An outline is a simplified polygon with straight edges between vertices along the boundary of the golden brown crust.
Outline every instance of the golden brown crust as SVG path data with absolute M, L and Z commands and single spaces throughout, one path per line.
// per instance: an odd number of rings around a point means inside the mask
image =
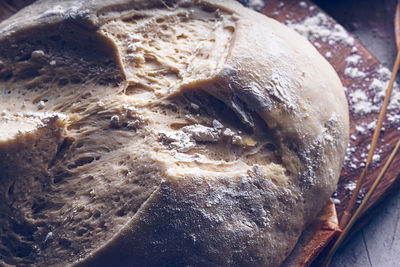
M 26 255 L 8 247 L 7 263 L 29 264 L 36 263 L 91 265 L 215 265 L 278 266 L 290 253 L 302 232 L 318 213 L 335 188 L 347 144 L 348 128 L 347 104 L 340 81 L 332 68 L 307 41 L 278 22 L 244 8 L 233 1 L 120 1 L 41 1 L 28 7 L 0 25 L 0 48 L 3 52 L 0 89 L 7 114 L 28 113 L 62 113 L 64 126 L 53 157 L 39 166 L 35 173 L 40 179 L 28 179 L 27 183 L 33 185 L 49 184 L 26 201 L 19 195 L 12 195 L 13 200 L 0 207 L 18 215 L 22 223 L 28 224 L 33 233 L 27 246 L 39 247 Z M 15 181 L 17 187 L 24 179 L 18 170 L 1 178 Z M 16 133 L 9 131 L 5 142 L 13 142 Z M 16 240 L 14 246 L 26 246 Z

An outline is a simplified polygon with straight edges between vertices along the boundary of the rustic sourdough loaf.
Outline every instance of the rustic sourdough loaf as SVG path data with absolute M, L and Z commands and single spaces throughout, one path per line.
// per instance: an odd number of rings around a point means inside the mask
M 42 0 L 26 7 L 0 25 L 0 265 L 16 265 L 165 266 L 279 266 L 293 248 L 302 232 L 318 213 L 334 190 L 340 171 L 348 139 L 348 108 L 341 84 L 334 70 L 305 39 L 281 24 L 231 1 L 127 1 L 64 1 Z

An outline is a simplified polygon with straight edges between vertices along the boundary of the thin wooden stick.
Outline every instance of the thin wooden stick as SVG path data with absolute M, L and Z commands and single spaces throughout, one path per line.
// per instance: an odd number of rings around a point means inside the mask
M 343 230 L 343 231 L 330 250 L 327 256 L 322 265 L 323 266 L 328 266 L 333 256 L 347 235 L 350 231 L 352 227 L 359 217 L 360 214 L 370 198 L 373 194 L 379 183 L 382 179 L 390 166 L 396 155 L 400 147 L 400 137 L 397 143 L 377 178 L 368 192 L 361 204 L 356 211 L 349 222 Z
M 334 254 L 341 244 L 360 215 L 360 214 L 370 198 L 392 162 L 400 146 L 400 138 L 398 141 L 389 158 L 361 204 L 351 218 L 350 218 L 351 212 L 356 202 L 358 194 L 368 171 L 379 137 L 384 118 L 385 118 L 387 108 L 395 79 L 399 68 L 400 60 L 400 0 L 399 0 L 396 7 L 395 20 L 395 38 L 397 50 L 397 54 L 390 81 L 388 86 L 383 104 L 381 109 L 376 127 L 373 136 L 365 167 L 362 172 L 359 178 L 355 189 L 347 207 L 340 221 L 340 227 L 343 231 L 333 245 L 323 263 L 322 266 L 328 266 Z M 351 221 L 347 224 L 349 219 Z
M 391 78 L 387 89 L 385 97 L 379 116 L 378 120 L 377 125 L 374 132 L 371 144 L 366 163 L 366 165 L 359 178 L 355 189 L 346 209 L 343 214 L 339 224 L 339 228 L 343 229 L 350 218 L 352 209 L 353 209 L 356 202 L 358 194 L 364 181 L 366 176 L 375 151 L 376 145 L 379 138 L 380 133 L 384 118 L 385 118 L 386 112 L 395 78 L 399 68 L 400 54 L 400 1 L 398 1 L 396 8 L 394 24 L 395 32 L 395 39 L 397 50 L 397 55 L 394 66 L 392 72 Z
M 0 5 L 4 7 L 7 11 L 14 13 L 17 11 L 14 7 L 9 4 L 4 0 L 0 0 Z
M 357 199 L 358 194 L 364 181 L 371 163 L 380 134 L 382 125 L 385 117 L 391 94 L 396 75 L 398 71 L 400 62 L 400 49 L 397 54 L 396 60 L 393 69 L 391 77 L 386 93 L 382 107 L 379 116 L 376 128 L 373 135 L 372 140 L 367 159 L 365 167 L 361 174 L 359 178 L 355 189 L 346 209 L 344 212 L 339 225 L 342 230 L 350 218 L 352 209 L 353 209 Z

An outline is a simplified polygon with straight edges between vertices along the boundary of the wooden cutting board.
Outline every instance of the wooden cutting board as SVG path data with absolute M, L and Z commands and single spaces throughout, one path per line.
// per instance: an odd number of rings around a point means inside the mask
M 375 78 L 382 79 L 381 64 L 361 43 L 355 39 L 353 44 L 349 38 L 350 34 L 346 32 L 348 36 L 341 41 L 328 41 L 335 38 L 339 40 L 343 37 L 341 29 L 337 22 L 326 14 L 310 1 L 283 0 L 267 0 L 265 8 L 260 11 L 266 15 L 286 24 L 297 24 L 304 25 L 304 21 L 314 22 L 318 21 L 318 16 L 326 18 L 327 22 L 322 28 L 328 27 L 338 31 L 337 35 L 326 38 L 326 33 L 320 36 L 310 35 L 309 39 L 323 56 L 330 62 L 337 72 L 343 84 L 347 89 L 346 93 L 348 100 L 351 100 L 351 95 L 358 90 L 365 92 L 370 100 L 374 98 L 375 94 L 370 88 Z M 354 111 L 354 104 L 349 101 L 350 109 L 350 151 L 347 156 L 348 160 L 344 164 L 335 196 L 338 200 L 335 205 L 340 219 L 351 197 L 352 192 L 351 188 L 357 181 L 363 169 L 362 162 L 366 159 L 374 128 L 368 129 L 366 125 L 377 120 L 379 111 L 362 115 Z M 363 193 L 359 195 L 360 202 L 379 173 L 390 154 L 400 136 L 399 124 L 386 122 L 377 147 L 379 158 L 372 166 L 369 171 L 362 189 Z M 375 208 L 392 192 L 398 187 L 400 178 L 400 155 L 398 155 L 387 172 L 384 178 L 362 213 L 358 226 L 359 228 L 371 218 Z M 359 59 L 356 64 L 347 58 L 352 55 L 358 55 Z M 392 114 L 400 114 L 400 110 L 391 111 Z M 352 68 L 357 69 L 352 74 Z M 304 26 L 302 30 L 308 30 Z M 310 29 L 310 23 L 307 28 Z
M 372 99 L 375 95 L 368 90 L 373 79 L 379 77 L 380 62 L 366 49 L 356 40 L 351 45 L 347 42 L 329 42 L 329 38 L 323 41 L 324 38 L 312 38 L 312 42 L 320 53 L 325 56 L 335 69 L 339 75 L 343 84 L 347 89 L 346 93 L 349 100 L 349 95 L 357 90 L 361 90 L 368 93 L 369 98 Z M 356 138 L 350 139 L 350 148 L 354 151 L 348 155 L 349 161 L 345 161 L 335 197 L 338 201 L 336 207 L 339 218 L 340 218 L 351 196 L 351 190 L 347 189 L 356 182 L 362 170 L 361 161 L 366 158 L 368 152 L 367 148 L 371 141 L 373 131 L 368 130 L 362 133 L 357 133 L 356 127 L 377 120 L 379 113 L 373 113 L 361 116 L 352 111 L 352 107 L 350 104 L 350 117 L 351 129 L 350 134 Z M 310 1 L 284 0 L 268 0 L 266 6 L 260 11 L 264 14 L 284 23 L 300 23 L 308 18 L 313 18 L 320 14 L 324 14 L 331 28 L 338 27 L 338 23 L 328 16 Z M 397 178 L 400 178 L 400 155 L 394 161 L 375 193 L 364 210 L 358 226 L 360 227 L 372 217 L 374 209 L 392 192 L 400 185 Z M 385 130 L 381 135 L 377 150 L 379 150 L 380 160 L 376 163 L 372 165 L 362 191 L 367 192 L 380 171 L 400 135 L 399 129 L 400 125 L 385 123 Z M 13 5 L 4 0 L 0 0 L 0 21 L 9 17 L 24 5 L 32 2 L 31 0 Z M 351 55 L 359 55 L 360 59 L 356 66 L 361 71 L 366 75 L 361 78 L 352 78 L 344 72 L 349 67 L 346 59 Z M 358 164 L 354 164 L 354 159 L 359 160 Z M 396 111 L 400 115 L 400 109 Z

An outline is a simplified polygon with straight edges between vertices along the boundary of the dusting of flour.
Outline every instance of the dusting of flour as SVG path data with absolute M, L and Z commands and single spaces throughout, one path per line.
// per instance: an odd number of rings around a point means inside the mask
M 309 17 L 302 21 L 286 21 L 287 26 L 288 26 L 307 38 L 313 43 L 317 40 L 321 42 L 326 42 L 331 45 L 332 45 L 338 42 L 347 44 L 351 46 L 354 45 L 354 38 L 349 35 L 342 26 L 333 23 L 323 12 L 319 12 L 313 16 Z
M 359 51 L 353 37 L 349 35 L 343 27 L 337 24 L 325 14 L 317 10 L 313 4 L 309 4 L 303 1 L 299 1 L 298 4 L 301 8 L 307 8 L 311 11 L 316 11 L 310 16 L 301 20 L 297 20 L 291 19 L 292 14 L 286 14 L 286 19 L 285 24 L 307 38 L 317 49 L 326 48 L 330 49 L 323 55 L 328 59 L 339 58 L 343 59 L 345 66 L 342 76 L 345 80 L 351 79 L 352 83 L 346 83 L 349 88 L 344 88 L 349 104 L 349 108 L 352 114 L 356 117 L 365 118 L 361 120 L 354 120 L 352 126 L 353 130 L 350 136 L 350 141 L 344 164 L 351 169 L 357 170 L 364 167 L 368 153 L 369 146 L 361 146 L 357 143 L 360 137 L 367 135 L 371 137 L 376 127 L 378 114 L 382 106 L 391 75 L 391 71 L 382 65 L 367 69 L 363 63 L 362 51 Z M 388 127 L 396 127 L 400 132 L 400 89 L 397 83 L 395 83 L 393 89 L 387 111 L 386 120 L 382 129 L 383 132 Z M 385 145 L 380 142 L 373 157 L 372 164 L 376 164 L 381 162 Z M 343 44 L 350 47 L 351 54 L 344 55 L 336 50 L 335 44 Z M 356 184 L 351 182 L 344 187 L 351 196 Z M 281 1 L 276 10 L 271 14 L 275 16 L 279 14 L 279 10 L 286 5 Z M 363 190 L 360 191 L 357 203 L 363 196 Z M 340 201 L 334 197 L 335 204 L 340 204 Z
M 350 143 L 345 160 L 344 164 L 353 169 L 358 169 L 364 167 L 368 153 L 368 149 L 356 145 L 355 142 L 361 135 L 371 135 L 375 129 L 378 114 L 382 105 L 391 74 L 390 70 L 383 66 L 379 66 L 372 70 L 365 69 L 362 65 L 362 59 L 355 44 L 354 38 L 347 33 L 342 26 L 338 25 L 322 12 L 318 12 L 312 16 L 300 21 L 290 20 L 286 21 L 287 25 L 308 39 L 317 48 L 321 48 L 321 44 L 326 44 L 325 48 L 330 46 L 332 50 L 325 53 L 325 57 L 329 59 L 336 56 L 344 57 L 342 55 L 335 55 L 335 43 L 340 43 L 351 47 L 351 54 L 343 58 L 346 65 L 342 76 L 353 81 L 351 90 L 344 88 L 348 98 L 350 111 L 356 116 L 361 117 L 371 115 L 374 119 L 370 121 L 364 120 L 357 125 L 353 125 L 356 131 L 350 135 Z M 395 125 L 400 131 L 400 88 L 395 82 L 387 112 L 387 124 Z M 373 164 L 380 162 L 383 148 L 379 146 L 373 159 Z M 372 77 L 366 73 L 372 73 Z

